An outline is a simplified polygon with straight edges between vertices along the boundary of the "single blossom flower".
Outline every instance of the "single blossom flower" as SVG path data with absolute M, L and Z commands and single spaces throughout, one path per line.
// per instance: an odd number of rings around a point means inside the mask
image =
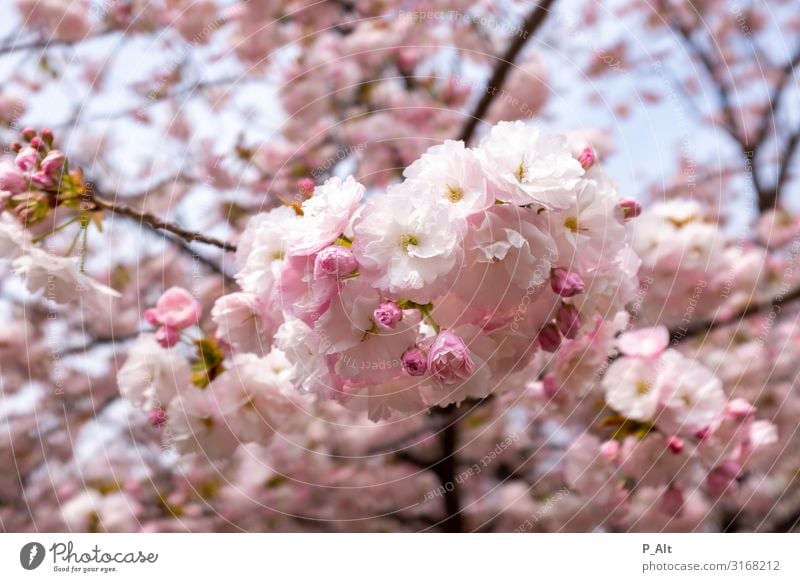
M 568 140 L 563 135 L 543 135 L 538 128 L 516 121 L 512 122 L 502 122 L 494 126 L 481 144 L 484 166 L 490 181 L 496 189 L 496 199 L 518 205 L 535 205 L 550 209 L 565 209 L 575 201 L 575 187 L 584 173 L 581 163 L 572 156 Z
M 620 351 L 627 356 L 646 358 L 654 358 L 662 354 L 666 348 L 669 342 L 669 332 L 664 326 L 658 326 L 660 327 L 646 328 L 624 333 L 618 339 L 617 344 Z
M 165 292 L 158 300 L 155 308 L 147 309 L 144 314 L 147 321 L 154 325 L 160 325 L 180 330 L 190 327 L 199 321 L 201 314 L 201 305 L 184 288 L 172 287 Z

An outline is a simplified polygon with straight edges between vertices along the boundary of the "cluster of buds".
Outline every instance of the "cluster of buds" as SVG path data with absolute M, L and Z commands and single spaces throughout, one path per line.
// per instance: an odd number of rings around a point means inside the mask
M 23 224 L 32 225 L 41 221 L 56 207 L 62 205 L 78 210 L 86 188 L 80 168 L 70 172 L 66 157 L 62 151 L 53 147 L 54 137 L 52 131 L 45 129 L 38 133 L 34 128 L 26 128 L 20 133 L 21 141 L 11 144 L 11 149 L 16 155 L 13 165 L 9 165 L 0 169 L 0 210 L 8 210 L 14 213 Z

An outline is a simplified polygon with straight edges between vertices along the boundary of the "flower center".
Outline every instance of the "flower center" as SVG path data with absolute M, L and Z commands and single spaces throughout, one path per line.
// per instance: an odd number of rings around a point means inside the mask
M 564 226 L 571 231 L 576 234 L 579 230 L 579 226 L 577 217 L 571 216 L 564 219 Z
M 524 180 L 525 170 L 523 163 L 523 161 L 521 161 L 518 166 L 518 167 L 515 172 L 515 175 L 518 180 L 518 181 L 522 182 Z
M 651 383 L 648 380 L 640 379 L 637 383 L 636 388 L 636 392 L 639 396 L 643 396 L 649 393 L 652 387 Z
M 691 215 L 683 218 L 671 216 L 666 219 L 676 227 L 676 228 L 680 229 L 687 225 L 691 223 L 695 220 L 695 216 Z
M 408 248 L 412 245 L 417 246 L 419 242 L 416 236 L 409 234 L 404 234 L 401 239 L 401 245 L 404 252 L 408 252 Z
M 456 203 L 462 200 L 464 196 L 464 191 L 460 188 L 447 185 L 447 191 L 448 189 L 447 197 L 452 203 Z

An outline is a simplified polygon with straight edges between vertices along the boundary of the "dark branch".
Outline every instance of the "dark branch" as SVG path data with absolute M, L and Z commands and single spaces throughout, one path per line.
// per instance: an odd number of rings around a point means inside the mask
M 218 247 L 226 251 L 235 252 L 237 247 L 232 244 L 201 233 L 189 230 L 177 224 L 165 220 L 149 212 L 141 212 L 123 204 L 119 204 L 103 198 L 95 192 L 90 190 L 90 197 L 97 209 L 104 210 L 133 219 L 154 230 L 162 230 L 171 233 L 187 242 L 200 242 Z
M 518 34 L 502 56 L 497 57 L 497 64 L 488 83 L 485 91 L 468 118 L 457 139 L 464 141 L 467 145 L 475 133 L 479 123 L 487 113 L 499 90 L 503 85 L 515 60 L 528 40 L 535 34 L 550 12 L 551 7 L 555 0 L 541 0 L 526 18 Z
M 670 337 L 672 342 L 678 342 L 691 337 L 708 334 L 710 332 L 718 328 L 724 327 L 756 314 L 768 312 L 777 308 L 779 310 L 783 305 L 794 301 L 800 299 L 800 286 L 791 290 L 787 293 L 778 295 L 764 302 L 753 303 L 733 316 L 724 318 L 714 318 L 707 320 L 698 321 L 684 328 L 670 331 Z

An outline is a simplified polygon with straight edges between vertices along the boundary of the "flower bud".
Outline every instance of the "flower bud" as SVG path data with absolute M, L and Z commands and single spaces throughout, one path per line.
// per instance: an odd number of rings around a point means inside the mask
M 13 194 L 18 194 L 24 191 L 27 186 L 27 182 L 24 177 L 12 169 L 8 169 L 6 170 L 0 170 L 0 190 L 9 192 Z
M 39 171 L 34 173 L 30 176 L 30 180 L 32 184 L 40 188 L 47 188 L 53 186 L 53 181 L 51 177 L 47 174 L 43 172 Z
M 46 174 L 52 177 L 57 177 L 62 171 L 65 159 L 64 153 L 59 150 L 51 150 L 41 162 L 41 170 Z
M 41 149 L 45 144 L 44 143 L 42 139 L 37 136 L 38 137 L 33 137 L 30 141 L 30 145 L 37 150 Z
M 581 325 L 581 319 L 578 310 L 574 305 L 562 303 L 556 315 L 556 323 L 559 330 L 565 338 L 572 339 L 576 337 Z
M 377 306 L 373 313 L 373 318 L 377 326 L 384 330 L 389 330 L 394 329 L 399 321 L 401 321 L 403 314 L 402 310 L 397 303 L 390 301 L 385 301 Z
M 166 422 L 167 418 L 166 413 L 162 408 L 155 408 L 151 410 L 148 416 L 148 420 L 153 427 L 158 427 L 163 426 Z
M 401 357 L 403 367 L 410 376 L 421 376 L 425 374 L 427 370 L 427 360 L 425 354 L 417 347 L 413 347 L 404 352 Z
M 684 449 L 684 444 L 683 440 L 673 435 L 667 438 L 667 445 L 670 451 L 675 454 L 680 454 Z
M 562 338 L 558 328 L 554 324 L 550 323 L 542 328 L 539 332 L 537 339 L 541 348 L 548 352 L 555 352 L 561 344 Z
M 618 208 L 622 211 L 623 219 L 627 220 L 638 217 L 642 211 L 642 205 L 637 201 L 633 199 L 624 199 L 618 203 Z
M 428 369 L 431 375 L 444 384 L 453 384 L 465 380 L 471 376 L 475 368 L 469 349 L 462 338 L 446 329 L 438 334 L 431 345 L 428 357 Z
M 558 394 L 560 388 L 557 381 L 554 372 L 549 372 L 551 373 L 546 374 L 542 381 L 542 386 L 543 392 L 547 398 L 552 399 Z
M 192 326 L 199 321 L 201 314 L 201 306 L 184 288 L 172 287 L 165 292 L 159 299 L 155 308 L 146 310 L 144 314 L 147 321 L 153 325 L 159 325 L 180 330 Z
M 619 442 L 615 440 L 608 440 L 600 445 L 600 454 L 608 460 L 612 461 L 616 459 L 619 453 L 620 447 Z
M 177 344 L 180 339 L 180 331 L 174 327 L 162 326 L 156 331 L 155 338 L 161 347 L 166 348 L 170 348 Z
M 23 147 L 16 156 L 15 162 L 18 168 L 24 172 L 30 172 L 35 168 L 38 156 L 36 149 L 29 147 Z
M 579 162 L 585 171 L 589 169 L 596 163 L 596 157 L 594 151 L 590 147 L 586 147 L 583 151 L 578 158 Z
M 20 136 L 24 141 L 29 142 L 36 136 L 36 130 L 32 127 L 26 127 L 21 131 Z
M 670 486 L 665 491 L 659 501 L 658 507 L 663 512 L 669 515 L 676 516 L 680 514 L 685 502 L 684 496 L 680 488 L 674 486 Z
M 725 408 L 725 415 L 734 420 L 741 421 L 755 414 L 756 408 L 753 406 L 746 400 L 742 398 L 737 398 L 730 401 Z
M 738 477 L 741 471 L 741 467 L 734 461 L 730 460 L 726 460 L 710 472 L 706 479 L 706 486 L 710 495 L 715 498 L 723 495 Z
M 40 133 L 42 139 L 48 146 L 52 146 L 54 139 L 54 135 L 51 129 L 43 128 Z
M 313 193 L 315 188 L 315 184 L 313 179 L 307 177 L 305 178 L 301 178 L 297 183 L 297 187 L 300 194 L 307 198 L 311 197 Z
M 356 271 L 358 264 L 351 250 L 341 245 L 332 245 L 321 250 L 317 255 L 315 260 L 314 273 L 315 278 L 327 276 L 333 276 L 339 278 L 345 277 Z
M 586 287 L 584 282 L 581 277 L 577 273 L 569 271 L 560 267 L 556 267 L 551 270 L 551 277 L 550 281 L 553 292 L 565 298 L 569 298 L 575 296 L 584 292 Z

